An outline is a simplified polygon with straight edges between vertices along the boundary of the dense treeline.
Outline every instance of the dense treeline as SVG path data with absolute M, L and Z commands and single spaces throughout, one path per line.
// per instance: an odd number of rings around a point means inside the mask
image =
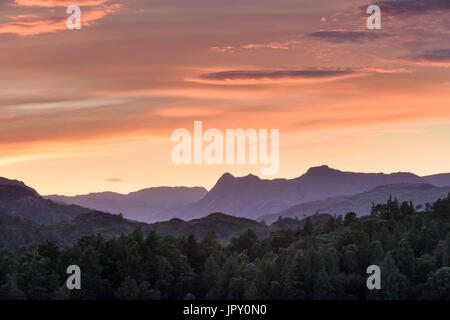
M 161 237 L 151 232 L 146 238 L 139 228 L 129 234 L 107 240 L 99 235 L 84 236 L 73 245 L 61 249 L 52 241 L 25 249 L 13 254 L 5 250 L 0 253 L 0 298 L 5 299 L 450 299 L 450 196 L 429 205 L 417 213 L 412 203 L 399 203 L 394 199 L 390 199 L 384 204 L 374 205 L 370 216 L 358 218 L 354 212 L 331 219 L 324 225 L 315 228 L 308 219 L 301 230 L 280 230 L 261 240 L 250 230 L 225 246 L 220 245 L 214 233 L 209 233 L 198 242 L 193 236 L 176 238 L 171 236 Z M 65 286 L 67 265 L 79 265 L 82 271 L 82 289 L 70 291 Z M 381 290 L 368 290 L 366 286 L 366 268 L 374 264 L 381 266 Z

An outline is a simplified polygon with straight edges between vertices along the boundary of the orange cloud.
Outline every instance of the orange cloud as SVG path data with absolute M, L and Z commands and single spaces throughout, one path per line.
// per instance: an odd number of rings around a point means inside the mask
M 38 16 L 34 15 L 19 15 L 8 18 L 14 21 L 12 22 L 0 25 L 0 34 L 16 34 L 22 36 L 34 35 L 42 33 L 57 32 L 55 31 L 66 29 L 66 18 L 42 18 Z
M 113 4 L 105 6 L 97 7 L 91 10 L 81 13 L 83 14 L 83 18 L 82 19 L 84 24 L 88 26 L 92 25 L 95 21 L 103 18 L 108 14 L 113 14 L 120 10 L 120 9 L 124 8 L 124 4 L 115 3 L 117 4 Z
M 229 54 L 241 50 L 264 49 L 287 50 L 296 48 L 300 44 L 300 40 L 287 40 L 289 41 L 280 42 L 274 41 L 266 43 L 251 43 L 246 45 L 238 46 L 214 46 L 209 49 L 219 53 L 224 53 Z
M 398 67 L 400 68 L 395 68 L 377 67 L 367 67 L 369 68 L 364 68 L 365 71 L 370 72 L 386 74 L 403 73 L 410 73 L 415 71 L 404 68 Z
M 110 0 L 76 0 L 74 4 L 74 0 L 14 0 L 14 5 L 18 6 L 29 7 L 33 6 L 44 7 L 67 7 L 71 5 L 86 6 L 93 6 L 102 5 Z
M 68 17 L 42 17 L 35 15 L 17 15 L 8 17 L 13 22 L 6 23 L 0 25 L 0 34 L 15 34 L 21 36 L 29 36 L 44 33 L 51 33 L 64 30 L 67 30 L 66 22 Z M 82 26 L 91 26 L 97 21 L 109 14 L 113 14 L 124 7 L 122 4 L 112 4 L 98 7 L 88 10 L 84 10 L 82 13 Z

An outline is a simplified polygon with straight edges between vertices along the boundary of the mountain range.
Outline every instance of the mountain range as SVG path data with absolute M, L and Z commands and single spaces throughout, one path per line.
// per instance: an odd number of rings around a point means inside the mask
M 380 173 L 343 172 L 324 165 L 311 168 L 304 174 L 296 178 L 267 180 L 251 175 L 236 177 L 228 173 L 223 174 L 211 190 L 207 191 L 202 188 L 150 188 L 124 195 L 110 192 L 84 195 L 69 197 L 53 195 L 45 198 L 68 204 L 74 204 L 98 210 L 114 213 L 122 213 L 127 218 L 145 222 L 165 221 L 175 217 L 187 220 L 203 217 L 214 212 L 223 212 L 230 215 L 255 219 L 263 217 L 270 219 L 297 205 L 306 204 L 310 214 L 317 212 L 322 212 L 323 204 L 315 201 L 325 200 L 329 198 L 351 196 L 367 192 L 379 186 L 394 185 L 416 185 L 431 184 L 437 187 L 450 186 L 450 174 L 444 174 L 421 177 L 412 173 L 402 172 L 388 174 Z M 410 194 L 413 201 L 421 195 Z M 371 204 L 371 200 L 363 208 L 365 214 L 367 205 Z M 347 208 L 343 204 L 338 212 Z
M 293 179 L 264 180 L 252 175 L 237 178 L 228 173 L 224 174 L 210 191 L 200 187 L 161 187 L 145 189 L 127 194 L 109 192 L 97 193 L 72 197 L 54 195 L 43 197 L 35 190 L 19 181 L 0 178 L 0 247 L 17 249 L 21 246 L 52 239 L 63 245 L 72 243 L 84 235 L 99 234 L 109 237 L 131 232 L 138 226 L 146 233 L 155 232 L 162 235 L 187 236 L 191 233 L 201 239 L 208 231 L 214 231 L 223 244 L 251 228 L 260 238 L 274 231 L 287 228 L 301 229 L 307 216 L 313 223 L 324 224 L 333 215 L 342 215 L 354 210 L 359 216 L 369 214 L 372 203 L 384 203 L 388 197 L 395 197 L 400 201 L 411 201 L 418 207 L 447 196 L 450 192 L 450 173 L 421 177 L 411 173 L 362 173 L 344 172 L 324 166 L 310 168 L 305 174 Z
M 58 203 L 73 204 L 96 210 L 117 214 L 122 213 L 126 218 L 138 221 L 147 222 L 152 222 L 158 220 L 158 216 L 163 216 L 165 212 L 170 212 L 175 211 L 190 203 L 195 202 L 201 199 L 207 194 L 207 190 L 201 187 L 157 187 L 153 188 L 148 188 L 126 194 L 111 192 L 89 193 L 91 194 L 72 196 L 51 195 L 44 197 Z
M 265 214 L 275 214 L 297 204 L 318 200 L 326 199 L 333 196 L 344 195 L 351 195 L 370 190 L 377 186 L 402 183 L 409 184 L 419 184 L 426 183 L 425 179 L 411 173 L 394 173 L 390 174 L 378 173 L 362 173 L 344 172 L 324 166 L 310 168 L 305 174 L 293 179 L 284 179 L 264 180 L 252 175 L 241 177 L 235 177 L 228 173 L 223 175 L 203 199 L 182 208 L 174 213 L 170 212 L 164 213 L 168 215 L 173 214 L 178 217 L 188 219 L 200 217 L 211 212 L 219 211 L 232 215 L 255 219 Z
M 310 168 L 305 174 L 293 179 L 283 179 L 265 180 L 253 175 L 236 177 L 226 172 L 209 191 L 201 187 L 163 187 L 149 188 L 126 194 L 110 192 L 94 193 L 70 197 L 57 195 L 42 197 L 33 189 L 19 181 L 0 178 L 0 213 L 12 216 L 19 216 L 39 224 L 48 225 L 71 221 L 82 214 L 100 211 L 115 214 L 121 213 L 125 219 L 149 223 L 168 221 L 175 218 L 187 221 L 204 217 L 216 212 L 222 212 L 228 215 L 272 223 L 280 217 L 303 217 L 317 213 L 344 214 L 352 210 L 363 216 L 369 213 L 372 202 L 383 202 L 390 196 L 396 197 L 401 201 L 412 201 L 419 206 L 447 195 L 450 189 L 450 174 L 443 174 L 421 177 L 412 173 L 402 172 L 388 174 L 380 173 L 364 173 L 346 172 L 323 166 Z

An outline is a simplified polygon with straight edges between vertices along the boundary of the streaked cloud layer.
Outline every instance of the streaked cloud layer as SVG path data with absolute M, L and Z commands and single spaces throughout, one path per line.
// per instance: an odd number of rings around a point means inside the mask
M 439 66 L 450 66 L 450 48 L 440 48 L 442 49 L 437 49 L 427 50 L 422 53 L 417 54 L 410 57 L 409 58 L 410 61 L 415 62 L 422 64 L 425 64 Z
M 337 42 L 352 41 L 370 40 L 374 40 L 380 37 L 380 35 L 376 33 L 368 31 L 356 31 L 334 30 L 329 31 L 319 31 L 308 34 L 310 35 L 308 36 L 320 39 L 324 39 Z
M 124 192 L 155 185 L 202 185 L 209 187 L 225 170 L 237 174 L 259 173 L 255 166 L 219 166 L 175 167 L 170 161 L 170 133 L 177 128 L 192 129 L 193 120 L 202 120 L 206 128 L 279 128 L 281 133 L 280 177 L 294 177 L 310 166 L 324 163 L 347 170 L 388 171 L 409 170 L 424 174 L 450 170 L 447 160 L 450 156 L 450 92 L 449 57 L 450 39 L 449 2 L 440 0 L 422 1 L 408 0 L 378 2 L 382 12 L 382 30 L 366 30 L 365 1 L 263 0 L 151 0 L 122 1 L 90 0 L 75 1 L 82 9 L 82 30 L 66 30 L 66 10 L 69 0 L 8 0 L 0 4 L 0 175 L 22 179 L 46 193 L 78 193 L 111 189 Z
M 351 70 L 297 70 L 238 70 L 226 71 L 203 74 L 197 79 L 191 79 L 191 81 L 198 82 L 216 84 L 254 84 L 280 82 L 301 81 L 332 81 L 355 75 L 356 73 Z
M 384 11 L 382 12 L 391 16 L 397 16 L 415 14 L 426 14 L 438 11 L 450 10 L 450 2 L 446 0 L 398 0 L 394 1 L 382 1 L 375 3 Z

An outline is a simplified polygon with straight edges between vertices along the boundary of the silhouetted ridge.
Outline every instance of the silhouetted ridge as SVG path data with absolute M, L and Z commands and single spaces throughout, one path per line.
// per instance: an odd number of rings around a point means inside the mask
M 341 173 L 343 171 L 338 171 L 340 170 L 330 168 L 328 165 L 321 165 L 323 166 L 312 167 L 309 169 L 307 171 L 304 175 L 305 176 L 321 176 L 325 175 Z

